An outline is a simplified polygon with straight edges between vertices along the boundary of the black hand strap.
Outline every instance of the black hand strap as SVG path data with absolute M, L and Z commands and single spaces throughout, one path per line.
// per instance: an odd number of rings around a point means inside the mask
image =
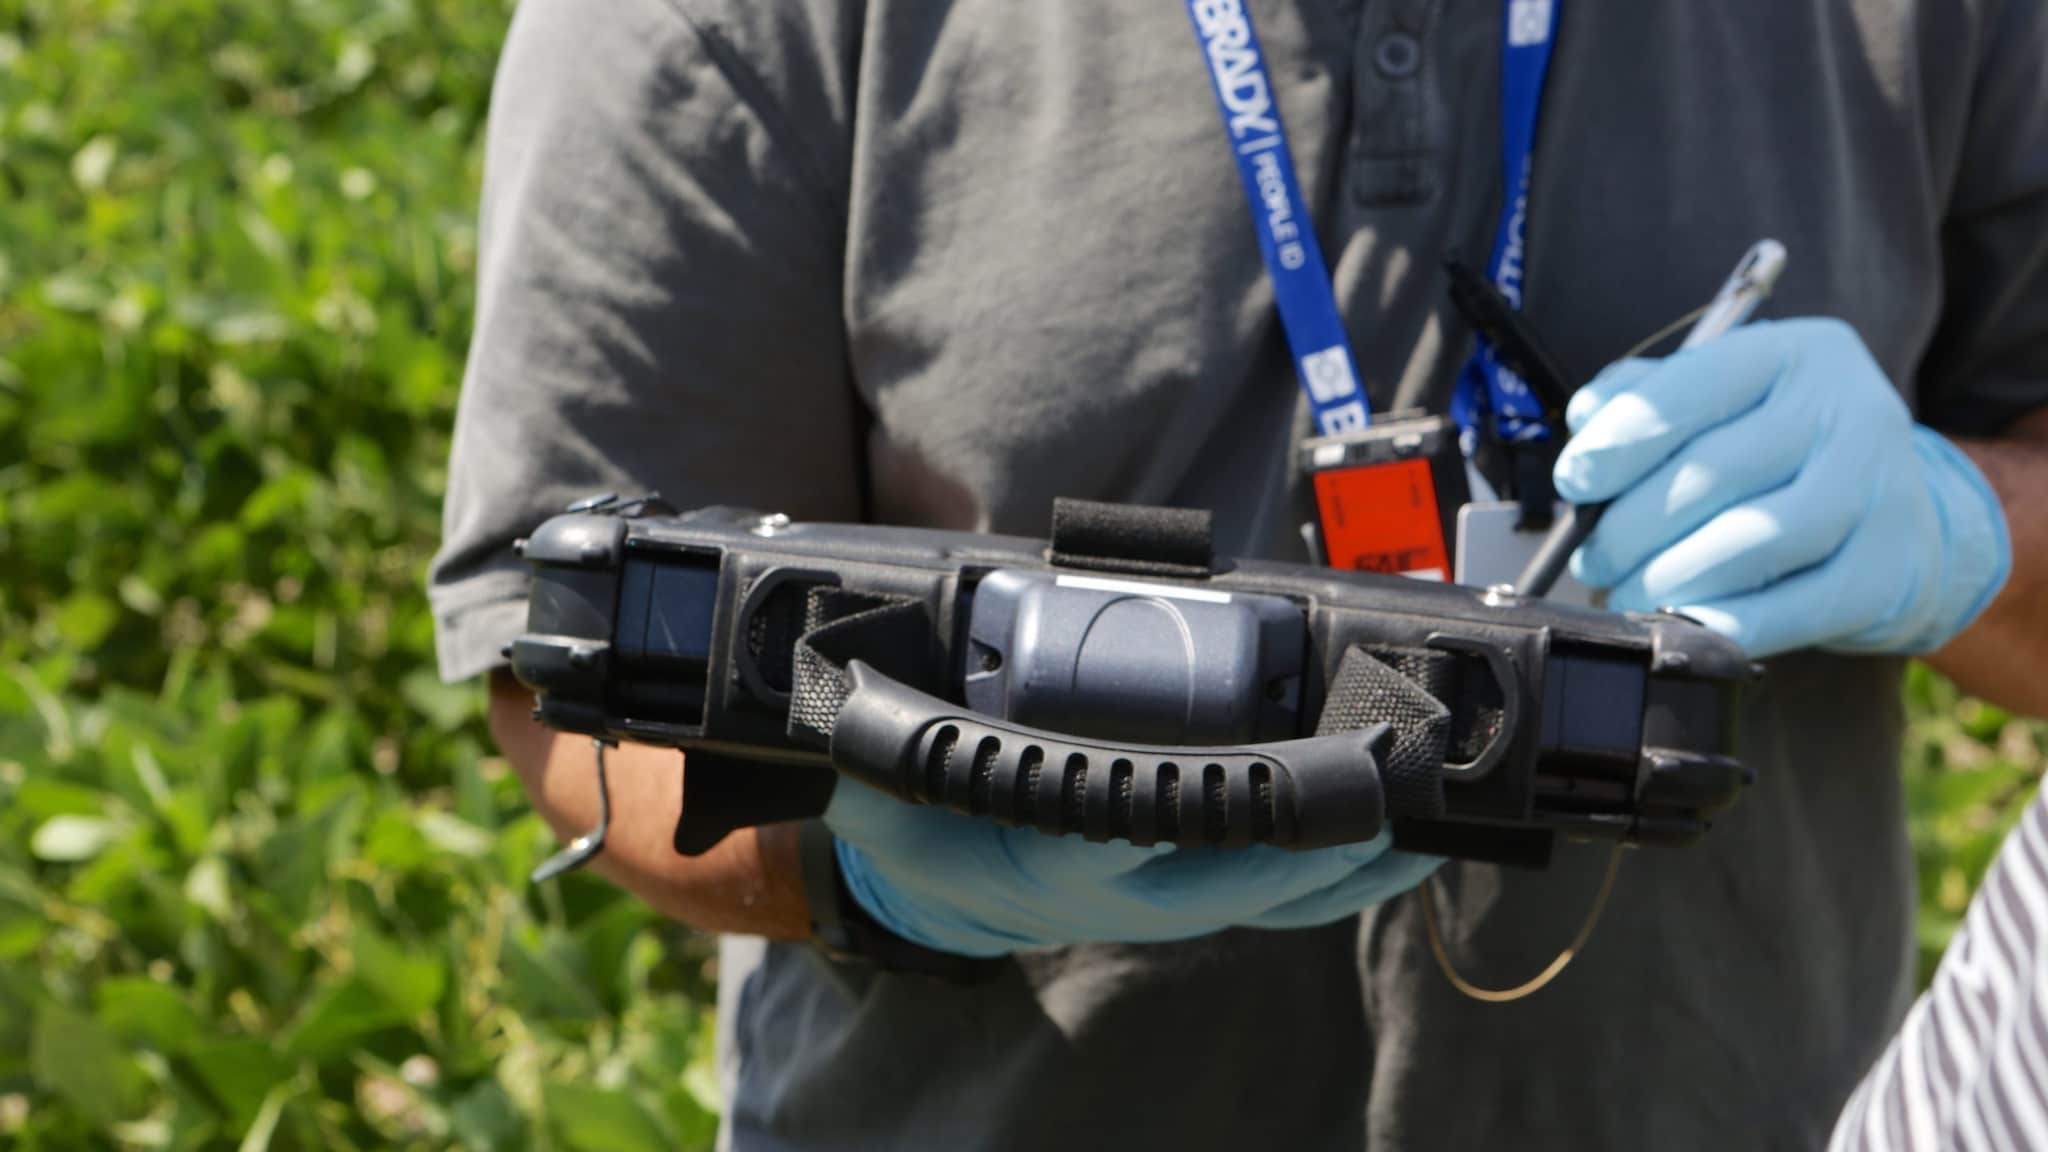
M 974 713 L 935 694 L 941 677 L 929 618 L 922 601 L 823 588 L 813 591 L 793 660 L 789 731 L 794 740 L 830 750 L 836 767 L 904 798 L 1053 833 L 1142 843 L 1268 843 L 1296 848 L 1357 841 L 1376 835 L 1386 815 L 1430 820 L 1444 811 L 1443 771 L 1447 758 L 1470 763 L 1501 737 L 1504 718 L 1497 684 L 1459 653 L 1434 649 L 1353 647 L 1339 664 L 1314 738 L 1266 745 L 1207 748 L 1128 746 L 1039 730 Z
M 1040 730 L 985 716 L 914 690 L 855 660 L 848 670 L 851 689 L 833 725 L 831 751 L 836 768 L 901 797 L 1015 825 L 1031 824 L 1049 833 L 1146 845 L 1155 843 L 1244 845 L 1257 842 L 1299 849 L 1359 842 L 1378 836 L 1385 814 L 1378 763 L 1394 742 L 1387 725 L 1300 740 L 1226 747 L 1123 745 Z
M 825 588 L 812 589 L 792 660 L 791 739 L 830 752 L 835 767 L 910 801 L 941 805 L 962 813 L 1094 840 L 1225 844 L 1264 843 L 1299 848 L 1368 840 L 1389 816 L 1427 820 L 1443 814 L 1445 764 L 1476 765 L 1498 751 L 1513 727 L 1496 668 L 1451 647 L 1354 647 L 1346 652 L 1332 680 L 1314 738 L 1261 745 L 1203 748 L 1124 745 L 1041 730 L 972 712 L 941 697 L 944 680 L 928 611 L 922 600 Z
M 939 660 L 934 647 L 932 625 L 921 600 L 820 588 L 810 592 L 804 633 L 798 640 L 792 661 L 792 686 L 788 733 L 794 741 L 821 749 L 829 746 L 835 721 L 853 687 L 846 668 L 854 659 L 862 659 L 893 679 L 924 691 L 940 690 Z
M 922 975 L 953 983 L 970 984 L 986 982 L 1002 971 L 1003 959 L 962 956 L 930 949 L 899 937 L 873 919 L 851 894 L 838 863 L 834 836 L 821 820 L 806 821 L 800 830 L 800 857 L 806 896 L 809 904 L 814 943 L 832 960 L 842 963 L 863 963 L 878 969 Z
M 1389 726 L 1396 737 L 1378 762 L 1388 811 L 1404 817 L 1431 818 L 1441 815 L 1444 807 L 1443 768 L 1452 727 L 1450 711 L 1421 684 L 1356 645 L 1346 651 L 1319 718 L 1318 736 L 1364 729 L 1376 724 Z M 1423 653 L 1419 657 L 1452 659 L 1448 653 Z

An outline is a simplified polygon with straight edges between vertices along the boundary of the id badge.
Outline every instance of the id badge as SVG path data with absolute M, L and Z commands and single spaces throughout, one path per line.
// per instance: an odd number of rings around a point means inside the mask
M 1514 583 L 1540 547 L 1547 534 L 1542 531 L 1516 531 L 1522 507 L 1516 502 L 1480 502 L 1465 505 L 1456 515 L 1455 582 L 1461 585 L 1480 587 Z M 1604 608 L 1604 592 L 1579 583 L 1568 570 L 1560 575 L 1545 600 L 1595 608 Z
M 1317 504 L 1321 561 L 1337 569 L 1381 572 L 1440 582 L 1450 579 L 1452 563 L 1453 510 L 1465 504 L 1468 494 L 1455 424 L 1442 417 L 1404 411 L 1379 418 L 1368 428 L 1343 435 L 1315 438 L 1303 443 L 1300 464 L 1312 485 Z

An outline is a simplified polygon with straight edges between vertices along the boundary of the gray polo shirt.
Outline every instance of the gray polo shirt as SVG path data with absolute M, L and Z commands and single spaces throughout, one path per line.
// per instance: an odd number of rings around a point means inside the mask
M 451 464 L 445 546 L 431 577 L 445 676 L 476 676 L 520 625 L 522 582 L 508 543 L 573 497 L 657 488 L 681 504 L 742 503 L 814 518 L 859 518 L 1039 534 L 1056 494 L 1212 507 L 1225 549 L 1290 556 L 1302 501 L 1285 462 L 1303 417 L 1252 230 L 1184 8 L 1173 0 L 786 0 L 524 0 L 504 58 L 490 124 L 478 319 Z M 1633 853 L 1588 952 L 1534 999 L 1498 1007 L 1463 1000 L 1431 965 L 1413 895 L 1326 929 L 1034 954 L 992 986 L 968 990 L 828 970 L 804 947 L 728 941 L 721 992 L 732 1148 L 766 1149 L 1813 1147 L 1910 1002 L 1914 878 L 1898 784 L 1900 661 L 1803 655 L 1776 661 L 1747 718 L 1742 748 L 1760 783 L 1701 847 Z M 1764 234 L 1786 241 L 1794 260 L 1771 313 L 1839 315 L 1855 326 L 1927 423 L 1982 434 L 2048 399 L 2048 21 L 2038 0 L 1567 0 L 1535 159 L 1526 310 L 1581 377 L 1709 296 L 1741 251 Z M 1470 339 L 1446 307 L 1441 254 L 1485 258 L 1501 198 L 1498 92 L 1501 6 L 1482 0 L 1251 0 L 1305 187 L 1374 406 L 1443 406 Z M 1441 900 L 1451 954 L 1476 981 L 1504 986 L 1536 971 L 1568 940 L 1596 886 L 1602 855 L 1589 848 L 1542 874 L 1453 865 Z

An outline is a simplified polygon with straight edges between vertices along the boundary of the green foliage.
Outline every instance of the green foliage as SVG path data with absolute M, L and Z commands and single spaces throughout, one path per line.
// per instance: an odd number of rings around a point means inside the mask
M 423 593 L 471 304 L 479 131 L 509 0 L 0 0 L 0 734 L 0 1144 L 10 1147 L 628 1149 L 705 1147 L 714 1127 L 705 946 L 583 876 L 530 891 L 523 875 L 553 845 L 488 747 L 478 690 L 437 684 Z M 2040 777 L 2047 738 L 1918 670 L 1909 689 L 1915 718 L 1906 771 L 1923 882 L 1923 956 L 1936 956 L 2003 832 Z
M 1954 686 L 1924 666 L 1912 667 L 1907 686 L 1907 701 L 1912 719 L 1904 759 L 1906 792 L 1921 892 L 1918 929 L 1922 981 L 1930 976 L 1991 861 L 2038 790 L 2048 765 L 2048 725 L 2017 719 L 1999 709 L 1960 695 Z
M 578 876 L 534 892 L 523 875 L 553 844 L 488 746 L 480 689 L 437 684 L 423 593 L 471 307 L 480 126 L 509 5 L 495 0 L 0 0 L 0 546 L 0 1147 L 585 1149 L 707 1146 L 713 1127 L 705 946 L 595 881 Z

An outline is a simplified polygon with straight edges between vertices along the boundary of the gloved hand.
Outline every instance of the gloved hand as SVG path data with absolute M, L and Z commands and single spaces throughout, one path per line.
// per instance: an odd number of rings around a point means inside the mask
M 1389 851 L 1389 840 L 1294 853 L 1266 846 L 1227 849 L 1092 843 L 906 803 L 859 781 L 842 777 L 825 816 L 848 887 L 862 908 L 897 936 L 946 953 L 987 957 L 1040 947 L 1082 943 L 1166 941 L 1201 936 L 1233 925 L 1270 929 L 1303 928 L 1333 922 L 1417 886 L 1442 862 L 1440 858 Z
M 1609 589 L 1609 608 L 1639 611 L 1672 606 L 1736 641 L 1757 658 L 1807 646 L 1854 652 L 1924 653 L 1940 647 L 1982 613 L 2009 575 L 2011 546 L 2001 504 L 1976 466 L 1942 436 L 1916 422 L 1855 331 L 1838 320 L 1804 319 L 1750 325 L 1661 361 L 1633 360 L 1612 366 L 1573 397 L 1566 415 L 1573 434 L 1553 469 L 1558 494 L 1574 503 L 1615 500 L 1571 564 L 1580 582 Z

